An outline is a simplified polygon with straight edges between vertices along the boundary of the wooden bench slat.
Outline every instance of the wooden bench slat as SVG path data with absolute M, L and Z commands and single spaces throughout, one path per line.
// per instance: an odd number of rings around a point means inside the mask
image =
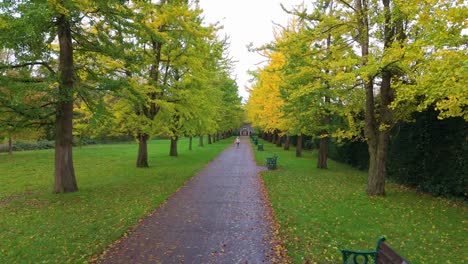
M 409 263 L 395 251 L 387 244 L 385 242 L 381 242 L 379 247 L 377 251 L 377 256 L 378 264 L 400 264 Z

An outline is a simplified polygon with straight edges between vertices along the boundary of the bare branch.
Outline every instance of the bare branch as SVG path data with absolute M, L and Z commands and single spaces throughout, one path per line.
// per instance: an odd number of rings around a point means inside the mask
M 10 69 L 27 67 L 28 66 L 41 65 L 47 68 L 50 72 L 54 74 L 56 73 L 53 69 L 47 62 L 38 61 L 36 62 L 30 62 L 21 64 L 13 65 L 0 65 L 0 70 L 3 69 Z
M 357 11 L 351 4 L 344 0 L 337 0 L 353 10 L 354 12 L 358 12 Z

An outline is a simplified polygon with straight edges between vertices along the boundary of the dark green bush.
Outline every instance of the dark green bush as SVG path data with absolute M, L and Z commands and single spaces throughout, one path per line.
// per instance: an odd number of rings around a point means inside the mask
M 390 180 L 410 186 L 435 195 L 460 197 L 468 199 L 468 123 L 461 118 L 451 118 L 443 120 L 437 120 L 437 113 L 433 109 L 424 112 L 414 114 L 415 123 L 402 123 L 396 126 L 391 133 L 387 166 L 388 176 Z M 330 157 L 335 160 L 346 163 L 363 170 L 367 170 L 369 157 L 367 150 L 367 144 L 363 142 L 346 142 L 342 145 L 331 141 L 330 148 Z
M 329 156 L 334 160 L 342 162 L 350 165 L 361 170 L 367 170 L 369 163 L 369 156 L 367 143 L 360 141 L 349 141 L 338 143 L 332 140 L 329 145 Z
M 415 187 L 423 191 L 436 195 L 466 197 L 468 189 L 468 124 L 461 118 L 452 118 L 444 120 L 438 120 L 436 111 L 428 111 L 415 114 L 415 122 L 411 123 L 403 123 L 396 127 L 392 134 L 393 135 L 390 141 L 387 171 L 390 178 L 400 183 Z
M 38 150 L 47 149 L 53 149 L 55 146 L 55 141 L 43 140 L 44 141 L 30 142 L 15 142 L 12 147 L 14 152 L 15 151 Z M 75 146 L 79 145 L 83 146 L 84 145 L 97 144 L 97 141 L 93 139 L 81 139 L 83 140 L 73 142 L 74 147 Z M 0 146 L 0 153 L 3 152 L 8 152 L 8 146 Z
M 54 148 L 54 141 L 40 141 L 36 142 L 17 142 L 13 144 L 13 150 L 15 151 L 30 150 L 34 150 L 47 149 Z

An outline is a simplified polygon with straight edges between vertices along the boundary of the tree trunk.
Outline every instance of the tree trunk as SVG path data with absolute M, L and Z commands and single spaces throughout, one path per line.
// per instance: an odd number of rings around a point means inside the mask
M 369 161 L 368 182 L 366 190 L 368 195 L 385 195 L 385 165 L 386 153 L 382 152 L 387 148 L 379 143 L 380 141 L 385 142 L 385 137 L 381 137 L 375 114 L 374 85 L 372 76 L 367 76 L 364 79 L 364 83 L 366 95 L 365 124 L 364 132 L 367 140 L 370 159 Z M 369 49 L 369 33 L 368 4 L 367 0 L 356 0 L 355 7 L 357 17 L 358 39 L 361 50 L 361 61 L 362 66 L 366 66 L 368 61 Z
M 319 147 L 317 164 L 317 168 L 326 169 L 327 167 L 328 148 L 329 138 L 327 137 L 329 136 L 320 138 L 320 142 Z
M 282 145 L 282 136 L 281 136 L 277 134 L 276 146 L 279 147 L 283 146 Z
M 12 138 L 10 134 L 8 137 L 8 151 L 9 155 L 12 155 L 13 151 L 13 149 Z
M 386 164 L 388 149 L 388 141 L 389 139 L 388 132 L 380 132 L 378 139 L 378 143 L 372 147 L 369 143 L 369 150 L 370 158 L 368 176 L 368 181 L 366 190 L 367 194 L 372 196 L 379 195 L 385 195 Z
M 190 152 L 192 149 L 192 145 L 193 137 L 191 136 L 189 136 L 189 148 Z
M 149 167 L 148 162 L 147 139 L 148 140 L 149 139 L 149 135 L 143 133 L 138 135 L 139 148 L 138 149 L 138 155 L 137 159 L 136 166 L 140 168 L 145 168 Z
M 296 153 L 296 157 L 301 157 L 302 155 L 302 145 L 303 135 L 301 134 L 297 136 Z
M 177 146 L 178 138 L 176 135 L 175 137 L 171 137 L 170 151 L 169 155 L 172 156 L 177 157 L 178 155 Z
M 199 138 L 199 146 L 202 147 L 204 146 L 203 137 L 203 135 L 200 135 Z
M 317 163 L 317 168 L 323 169 L 327 169 L 328 148 L 329 142 L 329 136 L 327 130 L 323 129 L 320 133 L 320 138 L 319 143 Z M 330 111 L 326 108 L 324 110 L 323 116 L 321 119 L 321 125 L 324 127 L 328 127 L 330 124 Z M 328 34 L 327 39 L 326 46 L 327 48 L 327 52 L 332 52 L 330 51 L 331 43 L 331 34 Z M 325 95 L 324 100 L 324 105 L 330 105 L 331 101 L 329 97 Z M 330 90 L 331 88 L 329 81 L 325 81 L 326 89 Z M 331 73 L 328 69 L 325 71 L 327 75 Z
M 393 95 L 391 89 L 391 83 L 392 73 L 386 70 L 383 70 L 380 91 L 380 95 L 381 103 L 379 109 L 380 125 L 376 125 L 378 121 L 375 118 L 375 114 L 373 120 L 370 120 L 365 124 L 369 123 L 368 140 L 368 147 L 370 159 L 369 163 L 368 182 L 366 190 L 367 194 L 372 196 L 379 195 L 385 195 L 386 165 L 388 152 L 389 136 L 390 127 L 392 122 L 392 111 L 389 107 L 393 98 Z M 382 128 L 378 128 L 382 125 Z
M 72 40 L 70 24 L 64 15 L 57 20 L 58 27 L 59 55 L 59 80 L 60 82 L 58 92 L 59 95 L 57 104 L 56 123 L 55 156 L 55 174 L 54 193 L 61 193 L 74 192 L 78 190 L 73 164 L 72 153 L 72 143 L 73 137 L 72 133 L 73 125 L 73 109 L 74 79 L 75 75 L 74 68 Z
M 290 139 L 289 135 L 286 135 L 286 137 L 284 145 L 284 150 L 289 150 L 290 146 Z
M 211 134 L 208 134 L 208 136 L 207 140 L 208 144 L 212 144 L 212 139 Z

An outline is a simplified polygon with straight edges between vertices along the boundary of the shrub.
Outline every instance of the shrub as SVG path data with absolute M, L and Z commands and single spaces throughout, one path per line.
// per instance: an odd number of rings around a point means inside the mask
M 437 120 L 437 111 L 430 110 L 414 114 L 415 122 L 409 123 L 402 123 L 396 126 L 391 133 L 387 165 L 388 178 L 393 181 L 410 186 L 435 195 L 461 197 L 466 200 L 468 195 L 468 180 L 466 176 L 468 172 L 468 123 L 461 118 L 451 118 L 443 120 Z M 333 141 L 330 145 L 330 157 L 335 160 L 346 163 L 363 170 L 367 170 L 369 158 L 366 142 L 346 142 L 340 145 Z

